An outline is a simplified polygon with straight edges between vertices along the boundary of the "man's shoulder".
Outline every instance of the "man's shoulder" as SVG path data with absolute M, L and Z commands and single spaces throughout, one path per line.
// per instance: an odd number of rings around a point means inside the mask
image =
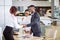
M 39 12 L 34 12 L 37 13 Z
M 37 12 L 35 12 L 34 15 L 39 15 L 39 13 Z

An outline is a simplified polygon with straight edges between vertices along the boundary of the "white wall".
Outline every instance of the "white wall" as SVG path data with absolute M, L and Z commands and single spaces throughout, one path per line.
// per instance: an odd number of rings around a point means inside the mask
M 4 0 L 0 0 L 0 6 L 4 5 Z
M 13 1 L 13 5 L 16 6 L 24 6 L 24 11 L 27 7 L 27 6 L 31 5 L 40 6 L 51 6 L 51 3 L 48 1 Z
M 12 0 L 5 0 L 5 6 L 11 6 L 12 4 Z
M 0 0 L 0 6 L 8 5 L 12 5 L 12 0 Z
M 0 27 L 4 26 L 4 6 L 0 6 Z
M 2 28 L 4 25 L 4 0 L 0 0 L 0 40 L 2 40 Z
M 12 4 L 12 0 L 0 0 L 0 27 L 4 28 L 5 27 L 5 23 L 7 19 L 6 20 L 7 16 L 9 19 L 8 15 L 9 17 L 9 10 Z
M 4 0 L 0 0 L 0 27 L 4 26 Z
M 9 16 L 10 12 L 9 13 L 10 8 L 12 5 L 12 0 L 5 0 L 5 8 L 4 6 L 5 10 L 5 25 L 6 27 L 6 22 L 8 22 L 10 21 L 7 21 L 7 17 L 9 20 Z

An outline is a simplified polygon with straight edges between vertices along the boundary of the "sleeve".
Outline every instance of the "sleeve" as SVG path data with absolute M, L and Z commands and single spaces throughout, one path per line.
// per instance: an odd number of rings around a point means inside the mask
M 19 25 L 17 21 L 17 19 L 14 20 L 14 25 L 16 29 L 22 28 L 23 27 Z

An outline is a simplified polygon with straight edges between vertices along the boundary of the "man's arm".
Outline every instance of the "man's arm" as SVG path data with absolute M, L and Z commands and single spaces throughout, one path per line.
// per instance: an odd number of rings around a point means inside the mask
M 39 23 L 39 21 L 38 21 L 40 18 L 39 14 L 35 14 L 35 16 L 34 21 L 29 24 L 27 24 L 27 28 L 28 27 L 35 24 Z

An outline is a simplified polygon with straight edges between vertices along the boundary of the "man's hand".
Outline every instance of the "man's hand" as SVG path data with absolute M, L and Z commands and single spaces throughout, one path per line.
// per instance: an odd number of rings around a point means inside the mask
M 23 24 L 23 28 L 27 27 L 27 25 L 25 24 Z

